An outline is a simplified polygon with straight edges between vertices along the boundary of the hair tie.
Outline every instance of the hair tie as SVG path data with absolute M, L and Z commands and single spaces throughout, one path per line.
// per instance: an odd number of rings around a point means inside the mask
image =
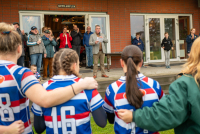
M 133 56 L 129 56 L 127 57 L 133 59 Z
M 8 34 L 12 31 L 2 31 L 4 32 L 0 32 L 3 34 Z

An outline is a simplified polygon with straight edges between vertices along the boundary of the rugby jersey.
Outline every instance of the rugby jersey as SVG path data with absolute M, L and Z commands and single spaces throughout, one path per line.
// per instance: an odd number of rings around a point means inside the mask
M 104 104 L 104 101 L 96 89 L 92 89 L 94 90 L 84 90 L 80 93 L 78 94 L 70 100 L 62 104 L 49 108 L 44 108 L 37 105 L 33 103 L 32 107 L 31 109 L 34 114 L 38 116 L 44 116 L 44 118 L 46 126 L 46 133 L 49 134 L 91 134 L 90 119 L 90 112 L 94 111 L 99 108 Z M 71 85 L 76 82 L 83 79 L 78 78 L 74 75 L 68 75 L 64 76 L 60 75 L 57 75 L 45 83 L 44 82 L 43 86 L 47 91 L 51 91 L 57 88 L 64 87 Z
M 24 123 L 25 130 L 24 130 L 23 134 L 32 134 L 32 128 L 30 120 L 29 105 L 29 100 L 26 96 L 25 93 L 28 89 L 30 87 L 35 84 L 36 84 L 40 83 L 38 81 L 33 74 L 28 68 L 26 68 L 19 66 L 12 62 L 8 61 L 0 60 L 0 125 L 1 125 L 7 126 L 18 120 L 22 120 Z
M 136 109 L 136 108 L 128 103 L 126 96 L 126 76 L 122 76 L 119 80 L 113 83 L 106 89 L 105 98 L 105 102 L 103 106 L 103 108 L 107 111 L 105 112 L 113 113 L 115 114 L 115 118 L 114 129 L 116 134 L 147 134 L 145 133 L 151 134 L 156 133 L 137 127 L 137 125 L 133 122 L 129 123 L 125 123 L 124 121 L 120 119 L 117 113 L 117 110 L 121 109 L 125 109 L 133 111 L 137 110 Z M 147 77 L 140 73 L 137 78 L 138 82 L 138 85 L 143 94 L 143 100 L 144 102 L 141 108 L 145 107 L 146 106 L 150 107 L 152 106 L 154 102 L 158 102 L 162 97 L 164 94 L 159 83 L 156 81 L 152 79 Z

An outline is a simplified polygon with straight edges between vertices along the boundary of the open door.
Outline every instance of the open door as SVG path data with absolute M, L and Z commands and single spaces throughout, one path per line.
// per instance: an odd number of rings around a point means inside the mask
M 39 14 L 25 13 L 20 13 L 20 22 L 21 26 L 20 24 L 20 29 L 25 31 L 25 33 L 29 34 L 30 31 L 32 26 L 36 26 L 39 32 L 40 35 L 42 31 L 42 28 L 44 23 L 43 19 L 44 21 L 44 16 L 43 14 Z

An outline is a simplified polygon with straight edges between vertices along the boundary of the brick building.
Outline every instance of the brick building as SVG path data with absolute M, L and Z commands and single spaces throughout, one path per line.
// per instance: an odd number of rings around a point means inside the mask
M 0 0 L 0 22 L 8 22 L 6 23 L 20 22 L 20 28 L 26 31 L 30 30 L 30 25 L 36 25 L 39 29 L 40 33 L 43 26 L 47 26 L 51 27 L 56 37 L 59 30 L 62 30 L 62 25 L 69 25 L 69 29 L 71 28 L 70 24 L 78 24 L 83 34 L 88 25 L 92 26 L 93 31 L 96 24 L 100 24 L 102 28 L 102 32 L 108 37 L 109 41 L 107 45 L 107 52 L 120 52 L 126 46 L 131 44 L 131 40 L 135 35 L 136 33 L 140 33 L 145 46 L 145 50 L 144 54 L 146 63 L 157 62 L 164 62 L 164 56 L 163 51 L 160 47 L 160 42 L 164 36 L 164 32 L 168 32 L 173 42 L 175 50 L 171 51 L 171 61 L 181 61 L 186 59 L 186 45 L 185 39 L 187 35 L 192 27 L 196 28 L 196 34 L 199 35 L 200 27 L 200 11 L 198 7 L 198 0 L 126 0 L 63 0 Z M 112 57 L 111 61 L 112 67 L 119 67 L 119 57 Z

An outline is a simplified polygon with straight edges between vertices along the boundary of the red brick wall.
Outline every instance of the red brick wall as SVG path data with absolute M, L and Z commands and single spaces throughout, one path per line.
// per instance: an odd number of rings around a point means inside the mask
M 125 46 L 131 44 L 131 40 L 130 21 L 130 13 L 155 13 L 160 14 L 158 13 L 179 14 L 193 14 L 193 25 L 196 29 L 198 34 L 200 30 L 200 8 L 198 8 L 198 1 L 196 0 L 138 0 L 66 0 L 11 0 L 0 0 L 0 22 L 3 21 L 8 23 L 17 22 L 19 21 L 19 17 L 18 10 L 30 10 L 63 11 L 76 11 L 99 12 L 107 12 L 110 16 L 110 24 L 111 46 L 111 52 L 118 52 L 122 51 Z M 76 5 L 76 8 L 72 9 L 61 8 L 57 8 L 58 3 L 59 4 Z M 119 67 L 119 58 L 112 58 L 112 67 Z

